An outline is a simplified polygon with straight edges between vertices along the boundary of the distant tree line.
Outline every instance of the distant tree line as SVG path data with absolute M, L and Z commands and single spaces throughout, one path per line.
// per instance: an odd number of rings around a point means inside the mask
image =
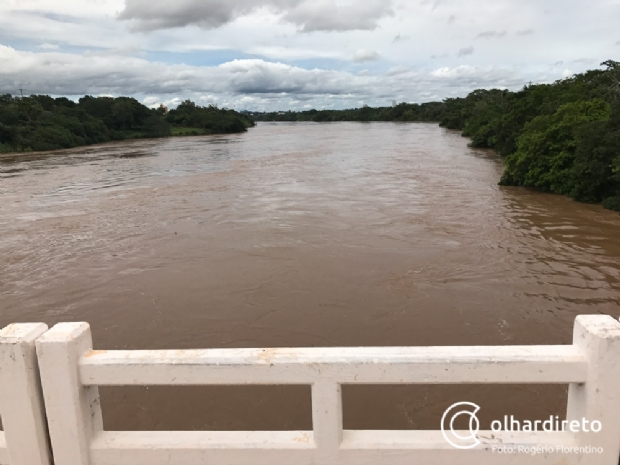
M 471 138 L 471 146 L 494 149 L 505 158 L 506 169 L 499 184 L 509 186 L 527 186 L 554 193 L 566 195 L 580 201 L 603 204 L 607 208 L 620 211 L 620 63 L 610 60 L 601 64 L 606 69 L 589 71 L 551 84 L 528 85 L 518 92 L 503 90 L 476 90 L 464 98 L 453 98 L 440 102 L 421 104 L 403 104 L 389 108 L 366 108 L 338 111 L 334 110 L 268 113 L 253 116 L 255 120 L 272 121 L 437 121 L 443 127 L 462 131 L 463 135 Z
M 68 148 L 110 141 L 144 137 L 150 138 L 165 137 L 172 135 L 193 135 L 244 132 L 255 123 L 245 116 L 233 110 L 218 108 L 214 106 L 202 107 L 188 100 L 169 112 L 162 106 L 158 109 L 150 109 L 133 98 L 125 97 L 99 97 L 87 96 L 80 98 L 78 103 L 63 97 L 55 98 L 45 95 L 34 95 L 22 98 L 9 95 L 0 95 L 0 152 L 15 152 L 42 151 Z
M 382 107 L 376 108 L 365 106 L 361 108 L 341 110 L 318 110 L 314 109 L 300 112 L 286 111 L 286 112 L 252 113 L 252 118 L 257 121 L 288 122 L 335 122 L 339 121 L 382 122 L 396 121 L 401 122 L 439 122 L 444 108 L 444 103 L 440 102 L 429 102 L 431 103 L 416 104 L 402 103 L 393 107 Z

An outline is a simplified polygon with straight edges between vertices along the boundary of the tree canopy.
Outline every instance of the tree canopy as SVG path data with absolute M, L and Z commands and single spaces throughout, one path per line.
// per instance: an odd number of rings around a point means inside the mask
M 190 128 L 190 132 L 180 132 L 180 134 L 210 134 L 242 132 L 254 124 L 251 120 L 236 111 L 214 107 L 201 107 L 189 101 L 184 102 L 178 109 L 167 113 L 159 109 L 150 109 L 133 98 L 127 97 L 101 97 L 85 96 L 75 102 L 63 97 L 55 98 L 45 95 L 36 95 L 20 98 L 9 95 L 0 95 L 0 152 L 41 151 L 69 148 L 122 139 L 141 137 L 166 137 L 172 135 L 172 128 Z

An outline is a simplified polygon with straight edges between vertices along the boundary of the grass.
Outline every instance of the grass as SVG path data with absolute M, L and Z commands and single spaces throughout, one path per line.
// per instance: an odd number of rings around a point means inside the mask
M 192 136 L 205 135 L 210 133 L 201 128 L 195 128 L 175 127 L 171 127 L 171 136 Z
M 170 135 L 174 137 L 191 136 L 209 135 L 211 132 L 202 128 L 171 127 L 171 133 Z M 143 131 L 124 131 L 123 134 L 125 140 L 145 138 L 149 137 L 144 133 Z
M 141 131 L 133 131 L 127 130 L 129 131 L 122 131 L 123 136 L 125 140 L 132 139 L 137 139 L 146 137 L 144 133 Z

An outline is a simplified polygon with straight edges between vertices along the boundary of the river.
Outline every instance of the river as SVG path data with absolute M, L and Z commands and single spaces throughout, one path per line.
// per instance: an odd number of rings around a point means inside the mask
M 87 321 L 91 324 L 96 349 L 146 349 L 321 346 L 529 345 L 571 343 L 574 317 L 580 314 L 602 313 L 620 317 L 620 215 L 598 207 L 524 189 L 498 187 L 503 161 L 493 152 L 469 148 L 467 139 L 432 124 L 353 123 L 308 124 L 263 123 L 241 135 L 130 141 L 52 153 L 0 155 L 0 327 L 13 322 Z M 310 429 L 310 389 L 297 387 L 101 388 L 105 426 L 111 430 L 179 430 Z M 344 386 L 344 428 L 365 429 L 438 429 L 442 412 L 454 401 L 472 401 L 482 405 L 482 422 L 505 414 L 532 420 L 564 413 L 567 387 L 517 386 Z

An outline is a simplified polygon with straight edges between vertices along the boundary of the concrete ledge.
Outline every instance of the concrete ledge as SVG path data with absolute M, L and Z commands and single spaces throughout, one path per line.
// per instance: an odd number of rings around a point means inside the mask
M 559 444 L 568 447 L 577 445 L 574 435 L 563 433 L 504 433 L 480 432 L 480 438 L 489 438 L 475 449 L 468 451 L 453 449 L 438 431 L 344 431 L 344 440 L 340 448 L 327 456 L 314 446 L 313 432 L 307 431 L 285 432 L 100 432 L 91 444 L 91 460 L 93 465 L 197 465 L 264 465 L 283 464 L 332 465 L 336 463 L 349 465 L 388 463 L 398 465 L 410 465 L 417 462 L 426 465 L 478 465 L 491 462 L 495 465 L 550 464 L 565 463 L 566 454 L 557 453 L 534 456 L 519 454 L 502 454 L 493 450 L 493 446 L 541 446 L 555 449 Z M 571 454 L 572 461 L 581 458 Z

